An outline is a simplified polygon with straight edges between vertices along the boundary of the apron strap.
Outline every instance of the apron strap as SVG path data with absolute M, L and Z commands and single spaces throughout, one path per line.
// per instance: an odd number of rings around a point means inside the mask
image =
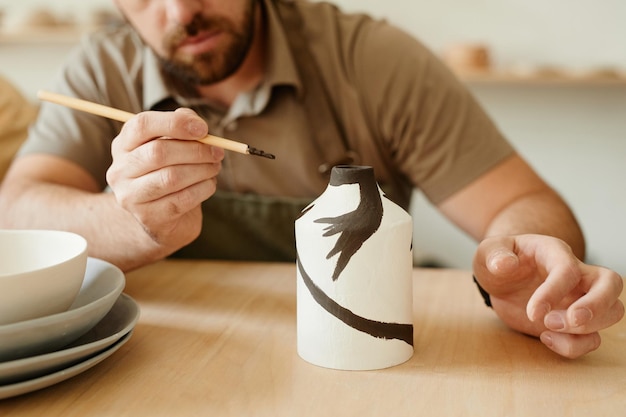
M 304 85 L 304 96 L 305 108 L 316 110 L 307 112 L 307 116 L 313 137 L 326 162 L 319 166 L 319 173 L 329 175 L 333 166 L 341 164 L 358 164 L 359 160 L 357 153 L 350 148 L 345 134 L 332 106 L 332 101 L 329 97 L 327 88 L 321 77 L 319 69 L 302 32 L 304 23 L 298 10 L 293 1 L 279 1 L 274 2 L 284 25 L 290 35 L 287 37 L 291 52 L 295 57 L 296 66 Z

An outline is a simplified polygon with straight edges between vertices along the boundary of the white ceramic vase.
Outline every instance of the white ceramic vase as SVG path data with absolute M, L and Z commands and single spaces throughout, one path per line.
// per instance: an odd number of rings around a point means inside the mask
M 323 367 L 347 370 L 366 370 L 386 368 L 406 361 L 413 355 L 412 292 L 412 220 L 409 214 L 384 196 L 375 179 L 373 168 L 362 166 L 337 166 L 332 169 L 328 187 L 303 213 L 295 222 L 295 232 L 297 255 L 297 334 L 298 354 L 306 361 Z

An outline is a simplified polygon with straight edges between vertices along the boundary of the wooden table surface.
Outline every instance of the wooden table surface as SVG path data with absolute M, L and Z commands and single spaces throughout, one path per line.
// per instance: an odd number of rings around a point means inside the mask
M 483 303 L 467 271 L 430 269 L 414 269 L 414 295 L 415 355 L 403 365 L 376 371 L 341 371 L 319 368 L 300 359 L 296 350 L 296 279 L 295 264 L 277 264 L 166 260 L 127 274 L 126 292 L 140 304 L 141 317 L 130 340 L 113 355 L 90 370 L 45 389 L 0 401 L 0 416 L 384 416 L 618 416 L 626 414 L 626 321 L 602 332 L 603 344 L 600 349 L 577 360 L 565 360 L 543 347 L 537 340 L 514 332 L 505 327 Z

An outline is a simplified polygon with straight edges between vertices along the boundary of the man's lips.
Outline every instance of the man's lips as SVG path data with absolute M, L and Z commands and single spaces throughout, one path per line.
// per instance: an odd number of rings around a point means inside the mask
M 206 31 L 193 36 L 187 37 L 180 42 L 177 49 L 180 52 L 195 54 L 207 52 L 215 47 L 222 37 L 222 31 Z

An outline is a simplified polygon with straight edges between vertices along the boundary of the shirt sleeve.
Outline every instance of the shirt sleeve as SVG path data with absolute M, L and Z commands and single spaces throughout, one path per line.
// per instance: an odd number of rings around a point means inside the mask
M 514 149 L 468 90 L 437 57 L 413 37 L 386 23 L 373 21 L 371 25 L 364 25 L 359 35 L 353 42 L 353 68 L 355 81 L 377 130 L 376 135 L 388 147 L 397 167 L 415 187 L 419 187 L 432 202 L 436 204 L 447 198 L 514 153 Z
M 106 171 L 112 162 L 111 144 L 121 129 L 122 123 L 48 102 L 42 102 L 37 120 L 29 133 L 28 139 L 19 151 L 20 155 L 39 153 L 54 155 L 76 163 L 90 173 L 104 191 L 106 187 Z M 126 103 L 135 92 L 131 66 L 124 54 L 125 48 L 116 48 L 114 43 L 100 44 L 97 37 L 87 36 L 81 42 L 68 56 L 65 63 L 56 75 L 50 88 L 53 92 L 131 111 Z

